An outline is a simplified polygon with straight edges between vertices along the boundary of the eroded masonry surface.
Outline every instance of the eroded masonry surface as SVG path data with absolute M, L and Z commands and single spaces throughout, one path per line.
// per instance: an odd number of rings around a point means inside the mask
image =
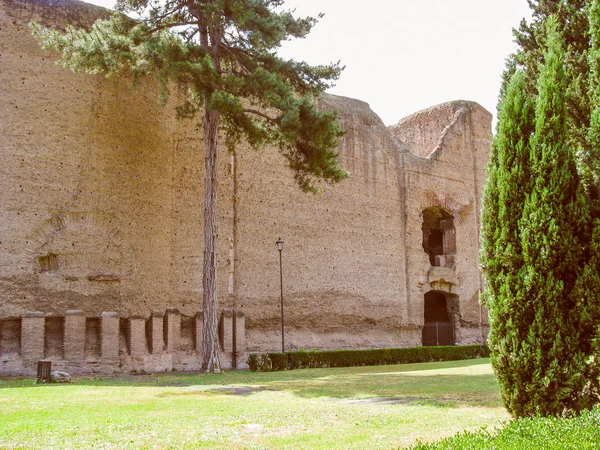
M 28 24 L 32 19 L 60 29 L 69 23 L 85 27 L 106 11 L 74 0 L 0 1 L 0 225 L 0 373 L 31 371 L 36 360 L 50 357 L 58 366 L 83 371 L 193 369 L 199 366 L 197 353 L 201 312 L 203 241 L 203 141 L 193 121 L 175 119 L 176 92 L 165 107 L 158 103 L 157 86 L 149 79 L 133 87 L 129 81 L 72 73 L 55 65 L 56 55 L 44 52 L 31 36 Z M 474 102 L 449 102 L 421 111 L 387 128 L 363 101 L 326 95 L 320 104 L 337 109 L 346 133 L 339 148 L 341 162 L 352 177 L 313 196 L 302 193 L 275 147 L 255 151 L 241 145 L 231 155 L 224 148 L 220 158 L 218 295 L 220 304 L 222 357 L 226 365 L 241 365 L 247 353 L 280 349 L 279 255 L 274 242 L 281 236 L 285 242 L 282 254 L 287 346 L 288 350 L 388 347 L 482 342 L 487 334 L 487 314 L 477 302 L 482 282 L 478 266 L 478 212 L 491 138 L 491 114 Z

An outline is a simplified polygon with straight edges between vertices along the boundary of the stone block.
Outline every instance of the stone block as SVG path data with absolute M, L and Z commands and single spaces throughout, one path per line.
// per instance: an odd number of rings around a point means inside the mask
M 85 358 L 86 317 L 83 311 L 79 310 L 69 310 L 65 312 L 64 323 L 64 332 L 63 349 L 64 359 L 68 361 L 82 362 Z
M 120 318 L 118 313 L 114 312 L 103 312 L 100 317 L 101 317 L 101 358 L 111 360 L 118 359 L 119 355 L 119 332 Z
M 29 312 L 21 316 L 21 355 L 24 361 L 36 361 L 44 357 L 45 320 L 44 313 L 40 312 Z

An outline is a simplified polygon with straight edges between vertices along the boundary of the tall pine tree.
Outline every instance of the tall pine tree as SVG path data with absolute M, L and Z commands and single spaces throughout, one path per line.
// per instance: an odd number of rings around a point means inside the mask
M 595 342 L 597 335 L 599 280 L 597 259 L 594 250 L 598 247 L 597 232 L 593 237 L 587 197 L 577 171 L 575 151 L 568 134 L 567 89 L 563 45 L 557 18 L 548 19 L 546 48 L 536 85 L 535 116 L 532 121 L 524 72 L 517 71 L 510 81 L 500 110 L 498 135 L 495 140 L 482 218 L 483 244 L 482 261 L 487 284 L 484 300 L 490 312 L 492 362 L 500 382 L 503 401 L 513 416 L 558 414 L 589 407 L 598 401 L 598 367 L 595 357 Z M 502 215 L 503 208 L 507 208 L 513 216 Z M 521 176 L 511 178 L 515 172 Z
M 153 74 L 160 82 L 163 94 L 168 94 L 170 85 L 178 85 L 187 94 L 176 111 L 180 116 L 199 117 L 204 134 L 205 176 L 203 298 L 204 321 L 202 355 L 202 369 L 207 372 L 220 370 L 217 325 L 218 303 L 216 278 L 217 268 L 217 205 L 219 138 L 221 132 L 225 135 L 227 147 L 232 150 L 243 138 L 255 148 L 270 142 L 280 148 L 302 190 L 315 191 L 317 181 L 337 182 L 346 177 L 348 172 L 339 166 L 335 148 L 343 132 L 337 123 L 335 113 L 318 111 L 314 99 L 337 79 L 342 69 L 338 64 L 314 67 L 302 62 L 280 58 L 276 53 L 282 41 L 306 36 L 317 21 L 312 17 L 296 19 L 291 12 L 282 9 L 283 0 L 117 0 L 117 12 L 110 19 L 97 21 L 89 31 L 69 28 L 63 33 L 33 24 L 33 32 L 45 48 L 61 52 L 60 64 L 73 70 L 106 75 L 123 74 L 136 78 Z

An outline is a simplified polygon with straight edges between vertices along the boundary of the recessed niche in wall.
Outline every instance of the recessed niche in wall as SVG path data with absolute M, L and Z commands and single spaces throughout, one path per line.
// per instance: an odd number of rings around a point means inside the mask
M 195 342 L 195 317 L 191 317 L 183 315 L 181 315 L 181 326 L 180 349 L 183 351 L 194 350 Z
M 37 263 L 39 272 L 47 272 L 54 271 L 58 270 L 58 255 L 51 253 L 46 254 L 48 255 L 42 256 L 37 257 Z
M 5 319 L 0 321 L 0 355 L 15 354 L 20 354 L 21 319 Z
M 423 249 L 428 254 L 431 266 L 454 267 L 454 263 L 456 251 L 456 234 L 453 216 L 440 207 L 430 207 L 422 211 L 423 218 L 422 228 L 423 236 Z
M 131 354 L 131 337 L 129 320 L 125 318 L 119 318 L 119 349 L 120 353 Z
M 45 317 L 45 329 L 44 350 L 45 358 L 52 359 L 52 358 L 63 359 L 64 324 L 64 317 Z
M 100 356 L 101 340 L 101 322 L 99 318 L 86 318 L 85 352 L 85 359 L 97 360 Z

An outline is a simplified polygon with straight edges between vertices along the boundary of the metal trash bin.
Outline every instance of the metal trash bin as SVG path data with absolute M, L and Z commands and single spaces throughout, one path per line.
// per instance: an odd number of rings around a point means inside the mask
M 51 379 L 51 370 L 52 360 L 39 360 L 37 366 L 37 383 L 50 383 Z

